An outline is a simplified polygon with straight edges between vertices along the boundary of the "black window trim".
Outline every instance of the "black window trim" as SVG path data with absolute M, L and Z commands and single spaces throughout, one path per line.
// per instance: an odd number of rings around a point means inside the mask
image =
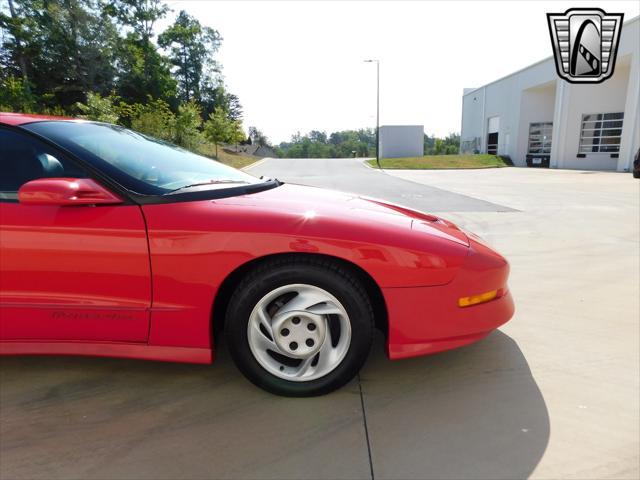
M 275 179 L 268 179 L 260 183 L 207 190 L 200 190 L 192 192 L 158 195 L 146 195 L 133 192 L 127 189 L 89 163 L 60 145 L 46 137 L 23 127 L 31 124 L 40 123 L 44 121 L 70 122 L 75 120 L 39 120 L 37 121 L 27 122 L 17 126 L 0 123 L 0 128 L 5 128 L 28 135 L 46 144 L 67 157 L 80 168 L 86 171 L 88 176 L 106 187 L 121 197 L 124 205 L 148 205 L 177 203 L 193 201 L 225 198 L 255 193 L 277 187 L 285 183 Z M 103 122 L 90 122 L 99 124 Z M 12 203 L 18 202 L 11 200 Z

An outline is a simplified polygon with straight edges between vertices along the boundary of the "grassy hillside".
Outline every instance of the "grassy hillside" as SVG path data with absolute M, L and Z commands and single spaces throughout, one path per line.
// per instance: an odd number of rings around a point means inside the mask
M 456 169 L 504 167 L 508 166 L 502 159 L 495 155 L 483 154 L 477 154 L 473 155 L 435 155 L 419 157 L 393 158 L 389 158 L 381 159 L 381 166 L 385 169 Z M 366 161 L 372 167 L 377 168 L 376 159 Z
M 224 150 L 222 146 L 218 146 L 218 155 L 217 160 L 232 167 L 239 169 L 243 168 L 261 159 L 254 156 L 228 152 Z M 198 153 L 212 158 L 216 158 L 215 151 L 216 153 L 215 145 L 211 143 L 206 143 L 199 146 Z

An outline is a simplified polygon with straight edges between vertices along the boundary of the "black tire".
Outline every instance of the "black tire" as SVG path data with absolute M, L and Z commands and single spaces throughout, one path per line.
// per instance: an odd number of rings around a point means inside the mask
M 365 291 L 355 275 L 338 264 L 324 259 L 307 258 L 300 259 L 290 258 L 275 259 L 264 263 L 247 275 L 239 284 L 230 300 L 226 315 L 225 330 L 228 346 L 233 360 L 242 373 L 255 385 L 272 393 L 285 396 L 300 397 L 323 395 L 341 387 L 352 379 L 358 372 L 366 360 L 373 341 L 374 317 L 370 301 Z M 347 311 L 351 325 L 351 343 L 345 356 L 338 366 L 323 377 L 313 380 L 301 382 L 291 381 L 273 375 L 263 368 L 255 358 L 249 346 L 247 331 L 250 315 L 255 306 L 266 294 L 279 287 L 298 283 L 308 284 L 324 289 L 338 299 Z

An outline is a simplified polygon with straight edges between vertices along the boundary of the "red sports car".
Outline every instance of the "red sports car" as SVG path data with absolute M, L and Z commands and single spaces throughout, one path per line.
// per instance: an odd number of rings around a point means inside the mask
M 59 354 L 109 356 L 210 364 L 214 356 L 214 339 L 223 329 L 233 358 L 240 370 L 255 384 L 278 395 L 303 396 L 323 394 L 342 386 L 357 373 L 369 353 L 375 327 L 385 332 L 388 357 L 396 359 L 438 352 L 475 342 L 511 318 L 515 308 L 507 286 L 508 262 L 477 237 L 441 218 L 377 200 L 267 179 L 260 179 L 153 138 L 113 125 L 51 117 L 2 113 L 0 121 L 0 354 Z

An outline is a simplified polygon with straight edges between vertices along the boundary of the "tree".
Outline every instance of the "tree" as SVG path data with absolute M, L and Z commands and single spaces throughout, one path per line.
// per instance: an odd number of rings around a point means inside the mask
M 130 34 L 119 42 L 118 69 L 119 82 L 117 88 L 118 95 L 128 103 L 144 103 L 149 96 L 163 100 L 175 109 L 179 103 L 176 97 L 177 83 L 171 74 L 168 60 L 161 55 L 151 43 L 138 38 L 132 34 Z
M 118 92 L 121 97 L 129 103 L 144 102 L 149 95 L 155 98 L 162 99 L 175 109 L 179 103 L 176 98 L 176 83 L 171 74 L 169 60 L 159 53 L 153 41 L 155 23 L 165 17 L 170 8 L 159 0 L 109 0 L 104 7 L 104 12 L 119 22 L 121 29 L 125 31 L 125 36 L 119 39 L 117 51 L 117 63 L 119 83 Z
M 435 139 L 434 148 L 434 154 L 436 155 L 440 155 L 444 153 L 444 149 L 445 147 L 444 142 L 441 138 L 437 138 Z
M 232 120 L 242 120 L 242 107 L 237 96 L 228 92 L 222 81 L 218 79 L 214 82 L 207 78 L 201 89 L 201 97 L 200 101 L 202 106 L 204 118 L 207 118 L 217 108 L 221 108 L 227 112 L 227 116 Z
M 459 152 L 460 139 L 460 135 L 456 133 L 451 133 L 444 138 L 445 139 L 435 137 L 435 135 L 430 136 L 426 134 L 424 136 L 424 154 L 428 155 L 454 154 Z
M 202 120 L 200 114 L 200 109 L 196 103 L 192 101 L 179 106 L 176 117 L 174 142 L 179 145 L 188 149 L 195 149 L 201 142 L 201 134 L 200 129 L 202 124 Z
M 0 12 L 0 27 L 9 31 L 13 38 L 7 41 L 7 44 L 1 46 L 3 51 L 12 46 L 14 60 L 19 67 L 24 87 L 25 93 L 29 93 L 30 89 L 29 84 L 29 77 L 26 58 L 22 45 L 25 34 L 23 27 L 23 21 L 18 15 L 13 0 L 8 0 L 10 17 L 5 15 Z M 10 63 L 5 60 L 2 64 Z
M 318 130 L 314 130 L 309 133 L 309 137 L 312 141 L 316 142 L 325 143 L 327 142 L 327 136 L 325 132 L 317 131 Z
M 238 97 L 228 91 L 219 75 L 219 67 L 214 58 L 221 42 L 220 34 L 182 11 L 161 37 L 162 49 L 154 41 L 156 24 L 170 12 L 165 0 L 6 0 L 0 0 L 0 110 L 76 115 L 89 119 L 119 124 L 191 149 L 200 150 L 203 139 L 203 120 L 207 118 L 207 132 L 219 142 L 244 142 L 246 137 L 242 129 L 242 106 Z M 260 133 L 258 143 L 267 144 L 268 140 Z
M 84 118 L 92 120 L 116 124 L 119 119 L 119 115 L 115 106 L 114 105 L 114 97 L 100 97 L 100 95 L 89 92 L 87 95 L 86 103 L 77 102 L 76 107 Z
M 173 141 L 175 137 L 176 118 L 174 114 L 167 103 L 159 99 L 153 100 L 149 98 L 146 104 L 137 104 L 132 106 L 131 123 L 131 128 L 136 131 L 164 140 Z
M 434 145 L 435 141 L 435 137 L 434 136 L 430 136 L 426 133 L 424 136 L 424 147 L 423 152 L 426 156 L 427 155 L 433 154 Z
M 369 146 L 363 143 L 359 143 L 356 151 L 358 156 L 361 157 L 365 157 L 369 156 Z
M 460 146 L 460 134 L 456 133 L 451 133 L 445 137 L 444 141 L 446 148 L 446 154 L 454 153 L 458 153 Z
M 267 137 L 259 130 L 256 127 L 252 126 L 248 129 L 249 136 L 251 143 L 255 145 L 266 146 L 270 146 L 270 143 Z
M 245 138 L 245 134 L 243 130 L 241 121 L 237 120 L 232 120 L 231 123 L 229 136 L 227 142 L 237 145 L 244 142 Z
M 115 18 L 123 25 L 132 29 L 137 37 L 149 41 L 153 36 L 153 29 L 156 22 L 165 17 L 170 10 L 168 6 L 162 3 L 162 0 L 109 0 L 104 7 L 104 12 Z
M 237 95 L 228 93 L 227 98 L 227 113 L 230 119 L 237 121 L 241 120 L 243 115 L 243 111 L 242 106 L 239 99 Z
M 338 145 L 343 142 L 343 137 L 341 133 L 342 132 L 335 132 L 331 133 L 329 138 L 329 142 L 334 145 Z
M 110 18 L 103 14 L 96 0 L 22 0 L 10 3 L 10 16 L 0 14 L 0 26 L 9 33 L 2 41 L 2 64 L 8 75 L 19 76 L 25 83 L 25 89 L 38 96 L 42 107 L 49 105 L 67 107 L 84 100 L 87 92 L 108 93 L 113 87 L 115 74 L 113 46 L 117 38 L 117 32 Z
M 229 141 L 229 139 L 232 133 L 233 126 L 226 113 L 222 108 L 216 108 L 210 116 L 209 120 L 205 123 L 204 130 L 205 136 L 215 144 L 215 155 L 218 156 L 218 143 Z
M 362 157 L 370 155 L 375 148 L 375 132 L 372 128 L 337 132 L 333 132 L 328 137 L 325 132 L 317 131 L 312 131 L 307 135 L 301 135 L 298 131 L 292 138 L 290 142 L 281 142 L 276 151 L 279 156 L 285 157 L 302 158 L 318 157 L 322 158 L 337 157 L 345 158 L 351 157 L 355 154 Z M 254 136 L 259 135 L 250 128 L 249 133 Z
M 6 78 L 0 78 L 0 111 L 25 112 L 32 111 L 35 107 L 35 99 L 27 85 L 23 80 L 13 76 L 9 76 Z
M 201 89 L 204 81 L 220 70 L 213 56 L 221 44 L 220 34 L 214 29 L 207 27 L 203 27 L 197 19 L 189 15 L 185 11 L 181 11 L 173 24 L 159 36 L 158 42 L 161 47 L 169 50 L 169 58 L 175 69 L 175 74 L 179 83 L 179 93 L 182 100 L 187 102 L 193 99 L 201 102 Z

